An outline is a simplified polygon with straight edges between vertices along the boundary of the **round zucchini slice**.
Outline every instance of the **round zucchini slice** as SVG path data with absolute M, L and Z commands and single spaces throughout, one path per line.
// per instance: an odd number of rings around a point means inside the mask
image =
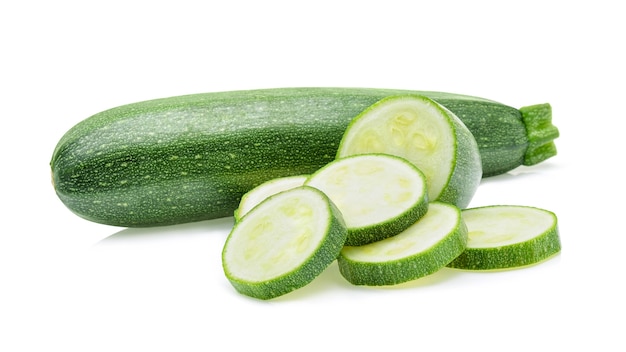
M 308 284 L 336 259 L 345 242 L 347 231 L 341 214 L 326 195 L 312 187 L 301 186 L 271 196 L 263 201 L 235 224 L 226 241 L 222 254 L 222 263 L 226 277 L 239 293 L 252 297 L 265 300 L 281 296 Z
M 552 212 L 539 208 L 515 205 L 495 205 L 462 210 L 462 214 L 468 228 L 468 242 L 466 250 L 447 266 L 451 267 L 469 270 L 486 270 L 515 268 L 526 266 L 540 262 L 561 251 L 561 246 L 557 223 L 557 216 Z
M 422 217 L 428 209 L 428 198 L 426 180 L 422 172 L 406 160 L 398 157 L 382 154 L 364 154 L 335 160 L 311 175 L 305 184 L 316 188 L 328 195 L 341 212 L 348 228 L 348 237 L 345 245 L 361 245 L 377 241 L 398 234 Z
M 374 286 L 393 285 L 417 279 L 435 272 L 444 267 L 465 250 L 467 239 L 467 229 L 462 219 L 460 210 L 456 206 L 441 202 L 432 202 L 429 207 L 427 214 L 413 225 L 398 235 L 371 244 L 360 246 L 348 246 L 344 247 L 338 259 L 339 268 L 343 277 L 352 284 Z

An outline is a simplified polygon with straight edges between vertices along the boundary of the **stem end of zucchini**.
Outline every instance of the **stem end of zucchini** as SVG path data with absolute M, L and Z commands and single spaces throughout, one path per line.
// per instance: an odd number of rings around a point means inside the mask
M 559 131 L 557 127 L 552 124 L 552 110 L 550 104 L 546 103 L 523 107 L 519 109 L 522 115 L 523 122 L 524 122 L 529 143 L 528 148 L 524 156 L 524 165 L 528 166 L 537 164 L 557 154 L 556 146 L 553 140 L 559 137 Z

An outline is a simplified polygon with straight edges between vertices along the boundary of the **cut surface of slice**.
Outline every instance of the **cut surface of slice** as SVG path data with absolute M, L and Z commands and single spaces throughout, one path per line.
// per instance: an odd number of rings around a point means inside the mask
M 283 177 L 264 182 L 251 190 L 242 196 L 239 206 L 234 213 L 234 217 L 237 222 L 239 220 L 248 212 L 257 205 L 270 196 L 286 190 L 301 186 L 302 186 L 308 177 L 308 175 L 300 175 L 296 176 Z
M 514 205 L 496 205 L 462 210 L 462 214 L 468 228 L 468 242 L 466 250 L 447 266 L 451 267 L 470 270 L 485 270 L 513 268 L 526 266 L 540 262 L 559 252 L 561 247 L 556 214 L 547 210 L 533 207 Z
M 271 196 L 254 208 L 234 226 L 227 239 L 222 254 L 223 269 L 227 278 L 237 291 L 245 295 L 260 299 L 270 299 L 283 295 L 308 284 L 336 259 L 345 242 L 347 231 L 340 212 L 328 197 L 318 190 L 311 187 L 301 186 Z
M 460 210 L 455 206 L 447 203 L 433 202 L 429 207 L 427 214 L 409 228 L 397 235 L 377 242 L 361 246 L 344 246 L 338 259 L 339 268 L 342 275 L 348 281 L 356 285 L 366 285 L 373 286 L 392 285 L 414 280 L 433 273 L 444 267 L 461 253 L 466 248 L 467 234 L 467 229 L 462 219 Z
M 426 181 L 422 172 L 406 160 L 398 157 L 382 154 L 363 154 L 335 160 L 311 175 L 304 184 L 322 190 L 337 206 L 342 214 L 348 229 L 347 245 L 361 245 L 377 241 L 397 234 L 408 227 L 424 215 L 428 208 L 428 201 Z
M 461 208 L 465 208 L 473 197 L 482 177 L 482 166 L 478 146 L 472 134 L 458 117 L 441 105 L 426 97 L 415 95 L 393 96 L 382 99 L 365 110 L 352 121 L 344 134 L 337 153 L 338 158 L 354 155 L 372 153 L 384 153 L 398 156 L 406 159 L 415 165 L 425 174 L 428 185 L 429 199 L 433 201 L 438 200 L 454 204 Z

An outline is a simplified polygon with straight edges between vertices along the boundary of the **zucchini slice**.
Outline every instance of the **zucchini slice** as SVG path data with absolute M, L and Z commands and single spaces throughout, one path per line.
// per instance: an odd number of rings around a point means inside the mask
M 354 155 L 372 153 L 384 153 L 402 157 L 413 163 L 425 174 L 429 188 L 428 195 L 431 201 L 439 200 L 464 208 L 469 204 L 479 185 L 482 175 L 482 166 L 478 146 L 474 137 L 457 116 L 430 98 L 416 95 L 392 96 L 383 99 L 366 109 L 351 122 L 343 136 L 337 154 L 339 158 Z
M 286 190 L 301 186 L 302 186 L 307 179 L 309 175 L 299 175 L 297 176 L 283 177 L 270 180 L 263 183 L 254 188 L 242 196 L 239 206 L 234 212 L 235 221 L 238 221 L 254 207 L 270 196 Z
M 533 207 L 513 205 L 496 205 L 462 210 L 462 215 L 468 227 L 468 242 L 466 250 L 447 266 L 449 267 L 470 270 L 485 270 L 514 268 L 534 264 L 544 260 L 559 252 L 561 247 L 556 215 L 550 211 Z
M 447 203 L 433 202 L 429 207 L 427 214 L 413 225 L 398 235 L 377 242 L 362 246 L 345 246 L 338 258 L 339 268 L 342 276 L 352 284 L 373 286 L 392 285 L 414 280 L 433 273 L 444 267 L 461 253 L 466 248 L 467 234 L 467 229 L 462 219 L 460 210 L 455 206 Z
M 254 208 L 233 227 L 225 243 L 222 254 L 222 262 L 225 275 L 235 289 L 242 294 L 252 297 L 265 300 L 281 296 L 308 284 L 336 259 L 345 242 L 347 231 L 340 213 L 327 196 L 318 190 L 311 187 L 301 186 L 269 197 Z
M 337 205 L 345 220 L 348 230 L 346 245 L 361 245 L 377 241 L 397 234 L 408 227 L 424 215 L 428 208 L 428 200 L 426 180 L 422 172 L 406 160 L 398 157 L 382 154 L 364 154 L 335 160 L 311 175 L 305 184 L 321 190 Z

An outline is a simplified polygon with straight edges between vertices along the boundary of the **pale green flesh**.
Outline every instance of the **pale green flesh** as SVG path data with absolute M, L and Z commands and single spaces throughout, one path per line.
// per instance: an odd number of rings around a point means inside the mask
M 303 188 L 280 193 L 270 198 L 253 209 L 233 230 L 226 244 L 223 260 L 231 277 L 248 282 L 258 282 L 267 281 L 290 272 L 298 268 L 313 255 L 327 234 L 331 218 L 328 212 L 328 204 L 325 198 L 316 192 Z
M 284 177 L 268 181 L 256 187 L 244 195 L 242 198 L 239 206 L 235 213 L 235 218 L 240 219 L 253 208 L 267 198 L 280 192 L 300 186 L 302 186 L 308 177 L 309 176 L 301 175 L 300 176 Z
M 359 262 L 382 263 L 396 260 L 408 257 L 425 251 L 434 246 L 451 233 L 456 231 L 458 223 L 457 215 L 452 207 L 435 203 L 431 203 L 427 214 L 416 223 L 398 235 L 373 243 L 361 246 L 347 246 L 343 248 L 342 255 L 351 260 Z
M 399 158 L 386 155 L 360 155 L 334 161 L 311 176 L 306 185 L 314 187 L 327 194 L 343 215 L 346 225 L 350 228 L 359 228 L 383 223 L 400 215 L 425 200 L 426 185 L 422 174 L 409 163 Z
M 525 242 L 545 233 L 556 226 L 555 218 L 551 213 L 538 209 L 530 207 L 512 206 L 494 206 L 490 207 L 478 208 L 464 210 L 462 214 L 468 228 L 468 248 L 486 248 L 508 246 Z
M 444 113 L 429 101 L 414 97 L 401 97 L 393 99 L 387 99 L 384 104 L 376 104 L 354 120 L 345 133 L 338 151 L 340 157 L 359 154 L 374 153 L 384 153 L 399 156 L 408 160 L 418 167 L 425 175 L 428 183 L 428 195 L 431 200 L 437 199 L 445 187 L 454 168 L 455 148 L 455 140 L 453 128 Z

